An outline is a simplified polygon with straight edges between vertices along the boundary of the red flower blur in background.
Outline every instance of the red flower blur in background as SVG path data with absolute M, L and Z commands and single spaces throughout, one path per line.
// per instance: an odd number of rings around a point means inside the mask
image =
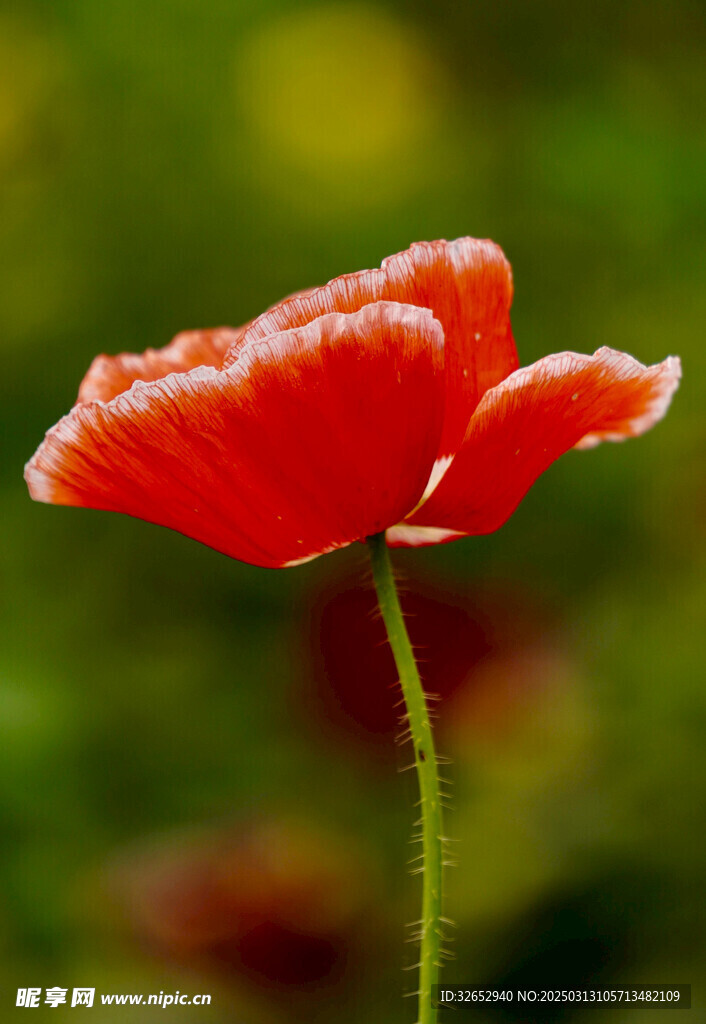
M 427 693 L 440 698 L 440 706 L 450 700 L 467 710 L 463 719 L 472 722 L 474 706 L 478 709 L 478 729 L 485 731 L 503 716 L 514 696 L 496 683 L 499 671 L 537 643 L 537 637 L 551 635 L 551 612 L 510 583 L 471 587 L 448 581 L 405 578 L 400 585 L 401 605 Z M 310 641 L 299 659 L 303 668 L 292 701 L 292 715 L 301 714 L 303 728 L 308 722 L 320 739 L 332 738 L 338 745 L 344 737 L 365 747 L 366 761 L 372 752 L 385 764 L 396 755 L 390 738 L 401 732 L 398 675 L 373 590 L 352 579 L 330 582 L 314 597 L 299 634 Z M 438 726 L 443 740 L 447 716 L 440 713 Z M 522 678 L 516 684 L 533 688 Z
M 173 528 L 235 558 L 270 568 L 294 565 L 385 530 L 392 545 L 430 544 L 495 530 L 505 522 L 536 478 L 567 449 L 639 435 L 664 415 L 681 374 L 678 358 L 648 368 L 627 355 L 604 347 L 591 356 L 563 352 L 520 370 L 509 320 L 512 286 L 510 265 L 493 242 L 464 239 L 418 244 L 384 261 L 381 268 L 339 277 L 322 287 L 287 298 L 242 328 L 182 333 L 164 350 L 96 359 L 83 382 L 75 408 L 52 429 L 25 470 L 31 495 L 40 501 L 118 511 Z
M 236 986 L 243 984 L 272 998 L 291 998 L 294 993 L 336 987 L 351 958 L 364 960 L 370 943 L 376 893 L 370 864 L 350 842 L 295 824 L 272 820 L 238 829 L 179 839 L 125 859 L 111 869 L 111 885 L 128 928 L 151 952 L 193 970 L 214 974 Z

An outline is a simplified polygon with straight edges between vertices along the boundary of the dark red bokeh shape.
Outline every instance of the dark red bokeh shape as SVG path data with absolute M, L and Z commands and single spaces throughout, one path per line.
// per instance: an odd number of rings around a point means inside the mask
M 304 712 L 319 734 L 344 736 L 373 745 L 395 757 L 393 737 L 400 731 L 400 697 L 397 674 L 372 587 L 357 580 L 341 580 L 326 587 L 311 601 L 307 634 L 310 660 L 304 659 L 302 677 L 296 681 L 292 704 L 301 713 L 303 692 L 309 694 L 304 703 Z M 441 702 L 463 688 L 474 688 L 474 669 L 485 659 L 504 656 L 526 644 L 537 632 L 544 617 L 513 584 L 496 584 L 460 591 L 448 580 L 441 584 L 416 580 L 401 580 L 401 601 L 410 635 L 418 659 L 425 691 L 441 698 Z

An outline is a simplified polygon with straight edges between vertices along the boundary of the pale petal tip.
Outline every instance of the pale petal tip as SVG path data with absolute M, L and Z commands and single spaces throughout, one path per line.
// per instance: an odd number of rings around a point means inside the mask
M 54 504 L 54 482 L 45 472 L 41 470 L 37 464 L 37 458 L 35 454 L 26 464 L 24 468 L 24 478 L 29 490 L 30 497 L 35 501 L 48 504 Z

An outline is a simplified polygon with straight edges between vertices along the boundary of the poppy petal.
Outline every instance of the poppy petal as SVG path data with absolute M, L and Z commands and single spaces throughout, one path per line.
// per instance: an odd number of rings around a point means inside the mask
M 680 362 L 675 356 L 648 368 L 625 353 L 602 347 L 592 357 L 569 352 L 548 356 L 518 371 L 486 393 L 469 424 L 466 439 L 433 492 L 408 518 L 388 534 L 391 543 L 411 545 L 444 542 L 462 535 L 491 533 L 507 520 L 538 476 L 558 457 L 572 447 L 589 447 L 603 440 L 622 440 L 645 432 L 664 416 L 681 376 Z M 440 536 L 438 530 L 455 531 L 452 535 Z M 418 528 L 436 528 L 426 534 Z M 419 532 L 408 533 L 410 524 Z
M 246 330 L 247 325 L 236 329 L 228 327 L 180 332 L 168 345 L 160 349 L 148 349 L 141 354 L 122 353 L 115 356 L 99 355 L 94 359 L 79 388 L 78 403 L 99 400 L 106 402 L 126 391 L 138 380 L 148 382 L 158 380 L 172 373 L 183 373 L 200 366 L 220 367 L 226 352 L 234 348 Z
M 338 277 L 322 287 L 292 296 L 274 306 L 252 322 L 245 333 L 242 344 L 284 330 L 301 326 L 328 312 L 351 313 L 377 300 L 390 300 L 430 309 L 444 329 L 447 391 L 444 427 L 438 455 L 442 457 L 456 452 L 463 438 L 471 415 L 485 391 L 499 383 L 518 367 L 518 361 L 509 318 L 512 290 L 511 268 L 500 248 L 492 241 L 462 238 L 452 242 L 440 241 L 415 243 L 407 250 L 384 260 L 380 269 L 362 271 Z M 237 358 L 237 347 L 224 358 L 224 369 Z
M 301 328 L 285 331 L 249 345 L 227 371 L 204 367 L 149 383 L 138 383 L 108 403 L 97 401 L 80 405 L 51 430 L 25 471 L 31 494 L 36 500 L 123 512 L 177 530 L 235 558 L 262 566 L 279 567 L 303 561 L 391 526 L 420 500 L 434 460 L 442 425 L 444 399 L 443 330 L 428 310 L 380 301 L 352 315 L 328 314 Z

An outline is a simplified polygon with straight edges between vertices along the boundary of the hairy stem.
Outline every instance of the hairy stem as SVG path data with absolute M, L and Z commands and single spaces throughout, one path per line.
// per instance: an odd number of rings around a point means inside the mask
M 421 800 L 423 871 L 423 899 L 420 929 L 420 952 L 418 1006 L 418 1024 L 435 1024 L 437 1012 L 432 1005 L 432 986 L 437 983 L 439 970 L 442 867 L 442 817 L 436 757 L 427 703 L 402 613 L 384 532 L 367 538 L 378 601 L 399 675 L 414 752 Z

